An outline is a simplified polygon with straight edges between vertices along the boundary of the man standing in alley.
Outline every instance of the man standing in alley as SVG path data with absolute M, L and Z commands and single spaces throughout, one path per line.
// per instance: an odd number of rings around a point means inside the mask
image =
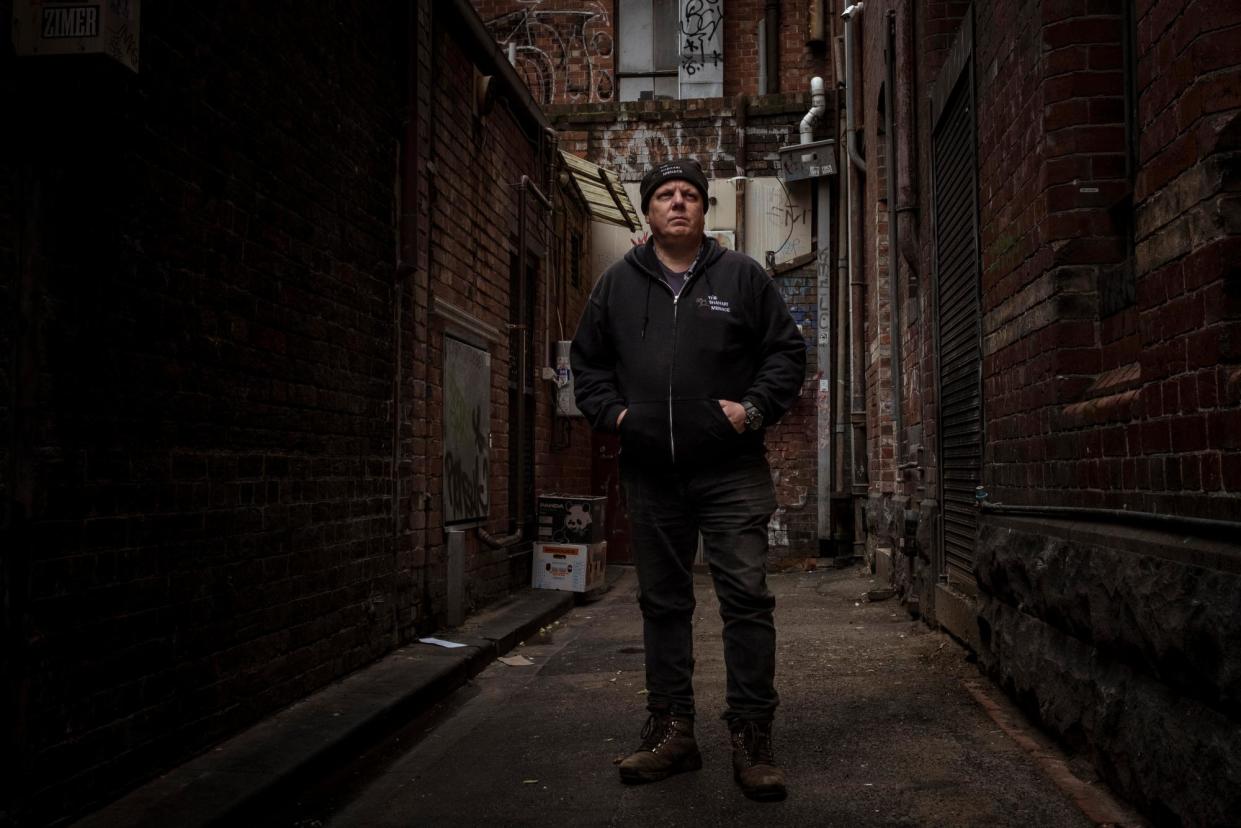
M 725 250 L 704 234 L 708 182 L 696 160 L 681 159 L 656 164 L 640 182 L 641 203 L 652 237 L 606 271 L 595 285 L 572 345 L 572 365 L 578 406 L 598 431 L 620 432 L 622 481 L 629 508 L 643 622 L 649 717 L 638 749 L 619 765 L 625 783 L 653 782 L 703 765 L 694 736 L 692 617 L 695 605 L 692 568 L 700 533 L 722 615 L 727 682 L 725 720 L 732 736 L 734 777 L 746 795 L 757 800 L 782 800 L 787 790 L 772 749 L 772 720 L 776 706 L 774 600 L 766 585 L 767 525 L 775 507 L 774 488 L 765 455 L 764 433 L 797 399 L 805 374 L 805 343 L 774 283 L 758 263 L 741 253 Z

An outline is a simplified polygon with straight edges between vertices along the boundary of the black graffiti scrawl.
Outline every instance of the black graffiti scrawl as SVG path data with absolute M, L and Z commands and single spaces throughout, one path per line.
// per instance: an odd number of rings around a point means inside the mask
M 693 76 L 708 66 L 718 67 L 722 61 L 721 46 L 721 28 L 723 20 L 721 0 L 686 0 L 680 26 L 682 43 L 681 54 L 681 69 L 686 75 Z

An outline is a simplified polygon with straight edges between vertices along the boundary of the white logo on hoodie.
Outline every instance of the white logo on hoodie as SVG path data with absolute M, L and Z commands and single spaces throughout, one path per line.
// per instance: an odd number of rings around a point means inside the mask
M 699 308 L 718 312 L 731 313 L 730 306 L 726 300 L 719 299 L 716 295 L 710 295 L 705 298 L 699 297 L 696 301 Z

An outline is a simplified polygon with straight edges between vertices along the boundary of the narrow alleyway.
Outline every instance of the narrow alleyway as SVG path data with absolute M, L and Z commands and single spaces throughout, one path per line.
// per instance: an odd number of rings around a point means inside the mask
M 529 667 L 497 662 L 436 710 L 312 791 L 266 824 L 309 826 L 573 825 L 782 825 L 1083 826 L 1094 824 L 975 700 L 964 684 L 980 678 L 958 644 L 912 619 L 894 601 L 867 602 L 870 579 L 861 569 L 775 575 L 782 703 L 776 750 L 788 771 L 790 795 L 784 803 L 763 805 L 747 801 L 732 783 L 727 738 L 721 721 L 724 679 L 718 610 L 706 575 L 698 575 L 697 652 L 698 735 L 706 763 L 703 770 L 650 786 L 626 787 L 619 784 L 613 761 L 634 746 L 644 718 L 641 634 L 631 570 L 599 601 L 580 606 L 512 653 L 531 660 Z

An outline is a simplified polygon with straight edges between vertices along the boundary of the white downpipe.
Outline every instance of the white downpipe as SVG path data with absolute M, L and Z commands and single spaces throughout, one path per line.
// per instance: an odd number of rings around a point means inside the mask
M 800 122 L 800 142 L 804 144 L 814 142 L 813 131 L 815 126 L 826 112 L 826 100 L 824 80 L 817 76 L 811 79 L 812 106 Z

